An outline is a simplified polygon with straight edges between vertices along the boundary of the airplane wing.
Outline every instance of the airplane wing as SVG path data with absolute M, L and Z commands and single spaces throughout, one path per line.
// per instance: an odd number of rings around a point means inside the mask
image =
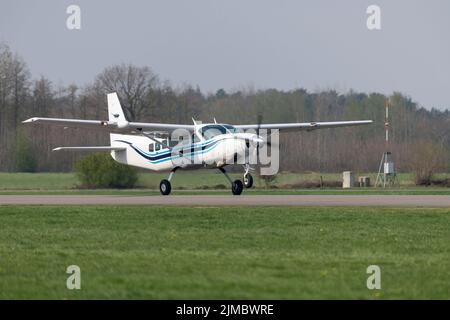
M 105 151 L 123 151 L 127 149 L 123 147 L 99 146 L 90 146 L 88 147 L 58 147 L 53 149 L 52 151 L 90 151 L 94 152 Z
M 27 123 L 54 125 L 65 127 L 77 127 L 98 129 L 102 129 L 108 132 L 127 133 L 135 133 L 145 131 L 171 132 L 177 129 L 185 129 L 192 133 L 195 129 L 195 125 L 174 124 L 154 123 L 128 122 L 125 116 L 116 93 L 109 93 L 107 96 L 109 120 L 105 121 L 97 120 L 65 119 L 61 118 L 47 118 L 33 117 L 22 122 Z M 243 130 L 252 129 L 278 129 L 281 131 L 295 131 L 304 130 L 308 131 L 317 129 L 370 124 L 372 120 L 364 120 L 362 121 L 347 121 L 325 122 L 292 123 L 264 124 L 236 125 L 235 128 Z
M 238 129 L 244 130 L 253 129 L 255 130 L 260 129 L 278 129 L 283 132 L 288 131 L 300 131 L 304 130 L 309 131 L 318 129 L 333 128 L 337 127 L 354 126 L 370 124 L 374 121 L 371 120 L 362 120 L 358 121 L 345 121 L 323 122 L 318 122 L 296 123 L 289 123 L 267 124 L 260 124 L 238 125 L 233 126 Z
M 87 128 L 103 130 L 110 132 L 127 133 L 131 133 L 134 131 L 145 131 L 147 130 L 152 131 L 171 132 L 177 129 L 184 129 L 193 132 L 194 130 L 194 125 L 169 124 L 159 123 L 150 123 L 132 122 L 124 121 L 120 122 L 112 121 L 90 120 L 54 118 L 46 118 L 34 117 L 21 122 L 27 124 L 28 123 L 60 126 L 64 127 L 83 128 Z

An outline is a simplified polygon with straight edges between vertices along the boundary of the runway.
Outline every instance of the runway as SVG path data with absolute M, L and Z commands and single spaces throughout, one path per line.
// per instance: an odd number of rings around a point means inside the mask
M 243 195 L 239 196 L 225 195 L 185 195 L 163 196 L 126 196 L 104 195 L 0 195 L 0 205 L 155 205 L 188 206 L 320 206 L 348 206 L 352 207 L 365 206 L 396 207 L 437 207 L 450 208 L 450 196 L 442 195 Z

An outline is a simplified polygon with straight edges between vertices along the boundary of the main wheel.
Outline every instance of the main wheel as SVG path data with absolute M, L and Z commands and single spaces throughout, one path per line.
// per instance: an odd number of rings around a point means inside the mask
M 242 193 L 243 189 L 243 183 L 239 180 L 235 180 L 232 185 L 232 191 L 233 195 L 240 195 Z
M 169 181 L 165 179 L 163 179 L 160 183 L 160 191 L 162 195 L 169 195 L 171 191 L 171 185 Z
M 251 188 L 253 185 L 253 176 L 252 178 L 251 174 L 248 174 L 244 175 L 244 177 L 243 182 L 245 187 L 247 188 Z

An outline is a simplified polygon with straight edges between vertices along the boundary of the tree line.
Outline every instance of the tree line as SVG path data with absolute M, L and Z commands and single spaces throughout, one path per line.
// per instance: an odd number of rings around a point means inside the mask
M 387 97 L 391 100 L 390 119 L 390 146 L 398 171 L 424 170 L 445 171 L 449 170 L 450 115 L 448 110 L 424 109 L 403 93 L 395 92 L 389 97 L 379 93 L 364 93 L 352 91 L 343 94 L 332 90 L 310 92 L 302 88 L 289 90 L 242 88 L 230 92 L 220 89 L 213 93 L 205 93 L 197 86 L 186 85 L 177 87 L 159 77 L 150 67 L 120 64 L 107 67 L 89 83 L 82 86 L 75 85 L 57 86 L 44 76 L 32 78 L 25 61 L 5 44 L 0 44 L 0 171 L 72 171 L 75 162 L 84 155 L 73 153 L 51 153 L 52 147 L 63 146 L 103 145 L 109 144 L 109 135 L 92 130 L 51 127 L 25 126 L 20 122 L 32 116 L 90 119 L 107 119 L 106 93 L 116 91 L 129 121 L 180 123 L 192 123 L 191 117 L 204 122 L 212 122 L 214 118 L 219 122 L 238 124 L 252 123 L 324 121 L 373 119 L 375 124 L 367 126 L 320 130 L 309 132 L 283 133 L 280 137 L 280 168 L 284 171 L 303 172 L 307 171 L 338 172 L 345 170 L 364 172 L 377 172 L 381 155 L 386 148 L 384 134 L 384 107 Z

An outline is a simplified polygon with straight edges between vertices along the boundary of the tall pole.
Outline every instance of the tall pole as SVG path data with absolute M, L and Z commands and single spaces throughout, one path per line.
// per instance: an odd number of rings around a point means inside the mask
M 385 102 L 385 147 L 384 160 L 383 177 L 384 177 L 383 186 L 385 189 L 386 185 L 387 177 L 386 166 L 388 166 L 388 162 L 389 142 L 389 97 Z
M 389 140 L 389 129 L 390 125 L 389 118 L 389 109 L 391 105 L 389 97 L 385 101 L 385 124 L 384 122 L 385 130 L 385 148 L 381 158 L 378 172 L 375 185 L 377 187 L 379 180 L 381 186 L 381 178 L 383 181 L 382 185 L 385 189 L 387 182 L 389 176 L 390 184 L 393 180 L 391 180 L 391 175 L 394 174 L 394 178 L 395 180 L 395 174 L 393 171 L 393 165 L 390 158 L 391 156 Z
M 390 98 L 388 98 L 385 103 L 385 135 L 386 147 L 386 151 L 390 150 L 389 149 L 389 114 Z

